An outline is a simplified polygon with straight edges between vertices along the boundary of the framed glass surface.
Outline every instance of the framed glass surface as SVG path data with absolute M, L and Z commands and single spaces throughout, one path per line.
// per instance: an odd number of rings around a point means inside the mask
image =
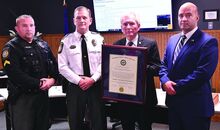
M 103 45 L 102 48 L 102 76 L 103 98 L 109 100 L 114 100 L 124 102 L 136 103 L 141 104 L 145 101 L 146 78 L 147 74 L 146 72 L 147 60 L 147 53 L 148 49 L 145 47 L 132 47 L 116 45 Z
M 204 10 L 203 13 L 203 20 L 206 22 L 214 21 L 218 21 L 219 19 L 219 10 L 217 9 L 212 9 L 208 10 Z

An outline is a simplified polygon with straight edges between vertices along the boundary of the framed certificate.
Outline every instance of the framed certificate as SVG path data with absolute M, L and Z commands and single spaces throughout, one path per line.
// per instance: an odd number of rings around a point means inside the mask
M 219 19 L 219 9 L 212 9 L 210 10 L 204 10 L 203 13 L 203 21 L 207 22 L 208 20 L 208 22 L 213 21 L 218 21 Z
M 103 94 L 103 98 L 106 99 L 119 101 L 126 102 L 142 104 L 145 100 L 146 77 L 147 55 L 147 50 L 149 50 L 145 47 L 132 47 L 116 45 L 103 45 L 102 48 L 102 76 Z

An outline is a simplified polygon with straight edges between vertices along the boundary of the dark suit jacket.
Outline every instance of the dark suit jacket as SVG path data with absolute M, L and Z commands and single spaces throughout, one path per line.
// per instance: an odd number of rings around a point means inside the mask
M 186 43 L 181 50 L 176 60 L 175 64 L 172 64 L 174 51 L 178 40 L 181 34 L 177 34 L 171 37 L 168 41 L 167 48 L 165 52 L 164 57 L 159 75 L 160 75 L 160 79 L 163 84 L 170 80 L 175 82 L 178 84 L 174 88 L 177 92 L 175 96 L 167 95 L 166 100 L 166 104 L 170 109 L 174 109 L 179 111 L 183 114 L 188 114 L 200 116 L 208 116 L 208 117 L 212 115 L 214 111 L 213 101 L 212 100 L 210 80 L 216 68 L 218 61 L 218 44 L 216 39 L 211 36 L 207 34 L 202 32 L 198 29 L 191 37 Z
M 157 104 L 157 100 L 155 87 L 154 80 L 154 76 L 158 76 L 159 71 L 161 62 L 160 59 L 160 58 L 157 45 L 155 40 L 146 38 L 140 35 L 138 35 L 138 47 L 148 47 L 148 55 L 147 57 L 149 62 L 146 69 L 147 73 L 146 86 L 147 84 L 146 91 L 146 105 L 155 106 Z M 124 38 L 114 43 L 114 45 L 125 45 L 126 43 L 126 38 Z

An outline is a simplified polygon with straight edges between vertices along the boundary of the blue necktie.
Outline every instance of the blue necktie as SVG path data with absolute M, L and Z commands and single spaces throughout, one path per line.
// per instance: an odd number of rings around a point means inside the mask
M 185 39 L 186 39 L 186 36 L 184 35 L 182 35 L 179 40 L 177 46 L 176 46 L 173 58 L 173 64 L 174 64 L 178 55 L 181 50 L 182 46 L 183 47 Z
M 84 75 L 86 76 L 90 76 L 90 72 L 89 61 L 88 56 L 87 45 L 85 40 L 85 36 L 83 35 L 81 36 L 82 40 L 81 43 L 82 55 L 83 67 Z

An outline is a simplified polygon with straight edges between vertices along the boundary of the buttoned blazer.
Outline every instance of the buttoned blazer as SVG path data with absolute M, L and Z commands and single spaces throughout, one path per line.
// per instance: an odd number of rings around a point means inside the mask
M 179 111 L 183 114 L 193 114 L 199 116 L 210 116 L 214 113 L 214 109 L 211 92 L 212 92 L 210 82 L 209 82 L 216 68 L 218 61 L 218 44 L 216 39 L 198 29 L 197 29 L 195 33 L 190 37 L 182 48 L 174 64 L 172 64 L 174 51 L 180 36 L 180 34 L 176 34 L 169 39 L 162 63 L 161 68 L 159 73 L 161 82 L 163 84 L 170 80 L 178 84 L 174 88 L 177 92 L 175 96 L 166 95 L 166 105 L 171 108 Z

